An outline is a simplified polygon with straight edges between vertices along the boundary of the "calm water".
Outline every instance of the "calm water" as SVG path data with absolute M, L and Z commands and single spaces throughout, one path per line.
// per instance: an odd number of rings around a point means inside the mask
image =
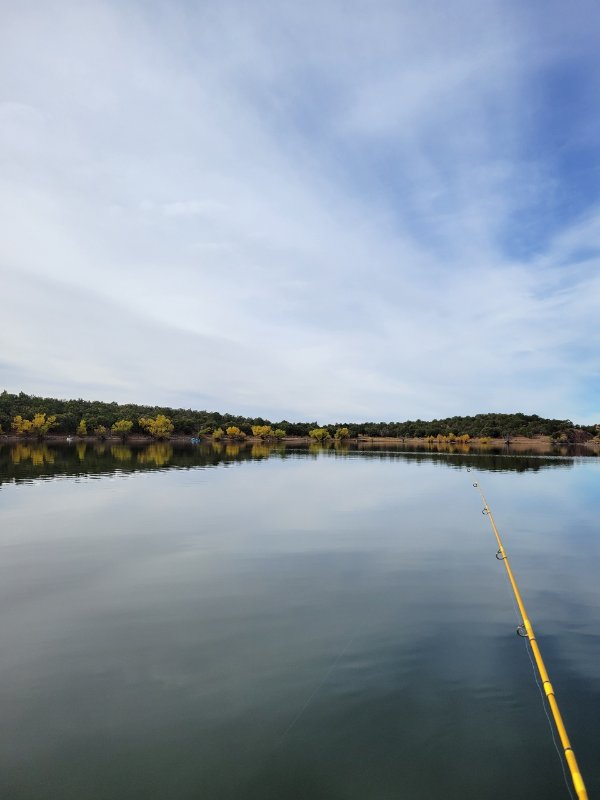
M 599 502 L 600 460 L 375 452 L 153 447 L 142 451 L 122 446 L 98 448 L 0 448 L 0 566 L 1 668 L 0 796 L 14 800 L 217 799 L 330 800 L 476 798 L 568 798 L 524 641 L 515 635 L 516 618 L 504 571 L 472 480 L 481 480 L 516 572 L 591 796 L 600 796 L 600 659 Z

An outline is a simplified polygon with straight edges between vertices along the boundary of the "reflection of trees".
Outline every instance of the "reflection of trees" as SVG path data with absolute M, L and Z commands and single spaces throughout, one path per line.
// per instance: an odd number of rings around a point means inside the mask
M 348 441 L 344 438 L 334 440 L 334 447 L 336 452 L 344 453 L 349 452 L 350 448 Z
M 29 445 L 18 443 L 11 449 L 11 460 L 13 464 L 18 464 L 30 460 L 34 466 L 40 466 L 46 464 L 53 464 L 55 459 L 54 453 L 45 444 L 33 445 Z
M 149 445 L 142 451 L 138 453 L 137 459 L 140 464 L 151 464 L 157 466 L 163 466 L 169 462 L 173 455 L 173 448 L 170 444 L 162 442 Z
M 445 442 L 432 440 L 427 442 L 424 446 L 427 452 L 451 453 L 450 454 L 456 453 L 467 454 L 475 451 L 469 444 L 456 441 L 454 442 Z M 481 446 L 485 447 L 487 443 L 483 442 Z
M 131 459 L 133 455 L 131 448 L 126 445 L 121 444 L 117 444 L 111 446 L 110 450 L 111 454 L 115 460 L 120 461 L 127 461 Z
M 253 443 L 251 447 L 251 458 L 256 459 L 268 458 L 270 454 L 272 449 L 268 445 Z
M 598 458 L 600 453 L 579 447 L 567 446 L 553 449 L 551 458 L 535 453 L 516 453 L 506 448 L 482 447 L 457 443 L 443 446 L 397 447 L 388 445 L 384 448 L 351 444 L 347 447 L 336 445 L 322 447 L 318 444 L 306 446 L 259 443 L 202 444 L 197 446 L 179 445 L 166 442 L 157 442 L 145 447 L 131 443 L 127 445 L 98 443 L 93 446 L 80 441 L 71 445 L 29 441 L 0 445 L 0 483 L 61 475 L 108 475 L 115 472 L 131 472 L 169 467 L 191 469 L 199 467 L 217 467 L 222 464 L 272 458 L 356 458 L 389 461 L 431 462 L 451 468 L 471 467 L 481 471 L 535 471 L 547 469 L 570 469 L 575 463 L 570 457 L 576 455 Z M 560 454 L 567 458 L 555 458 Z

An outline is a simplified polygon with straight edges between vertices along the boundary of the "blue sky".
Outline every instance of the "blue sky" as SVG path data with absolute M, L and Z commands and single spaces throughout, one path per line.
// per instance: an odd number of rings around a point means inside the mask
M 3 5 L 0 39 L 0 264 L 3 301 L 0 330 L 0 387 L 39 394 L 180 405 L 279 418 L 327 421 L 426 418 L 491 411 L 518 411 L 600 423 L 600 53 L 600 11 L 595 3 L 439 2 L 96 2 L 26 2 Z

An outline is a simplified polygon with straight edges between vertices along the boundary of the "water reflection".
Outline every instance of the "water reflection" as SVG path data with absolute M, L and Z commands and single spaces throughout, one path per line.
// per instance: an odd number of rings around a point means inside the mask
M 189 469 L 211 467 L 250 460 L 263 460 L 273 458 L 357 458 L 387 461 L 411 461 L 417 463 L 434 463 L 452 468 L 470 467 L 485 471 L 509 471 L 520 472 L 572 468 L 578 451 L 567 451 L 562 455 L 540 455 L 532 453 L 512 455 L 504 449 L 483 448 L 478 449 L 466 444 L 432 444 L 419 447 L 383 446 L 332 441 L 325 445 L 316 444 L 288 447 L 282 444 L 213 442 L 199 445 L 186 445 L 158 442 L 146 446 L 118 444 L 97 443 L 92 446 L 82 443 L 71 444 L 23 443 L 0 447 L 0 482 L 48 478 L 61 475 L 102 475 L 121 472 L 171 468 Z
M 133 453 L 130 447 L 122 444 L 111 445 L 111 454 L 114 459 L 119 462 L 132 460 L 133 456 Z
M 46 444 L 28 444 L 18 443 L 11 448 L 10 453 L 11 462 L 15 465 L 19 465 L 30 461 L 32 465 L 36 467 L 46 464 L 52 465 L 55 460 L 55 453 Z
M 285 456 L 286 452 L 286 448 L 283 446 L 275 444 L 271 445 L 267 444 L 258 444 L 256 443 L 251 445 L 251 448 L 249 454 L 252 459 L 259 460 L 275 456 Z
M 137 456 L 137 460 L 140 465 L 146 465 L 162 467 L 170 463 L 173 457 L 173 447 L 168 443 L 161 442 L 148 445 L 145 449 L 138 452 Z

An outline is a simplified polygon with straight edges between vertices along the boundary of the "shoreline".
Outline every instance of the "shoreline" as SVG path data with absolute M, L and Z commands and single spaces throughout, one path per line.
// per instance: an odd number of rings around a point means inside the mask
M 432 441 L 427 438 L 407 437 L 379 437 L 360 436 L 341 440 L 338 445 L 400 446 L 423 447 L 427 449 L 446 449 L 450 448 L 466 451 L 471 448 L 502 449 L 516 453 L 526 450 L 544 452 L 566 447 L 582 447 L 594 453 L 600 451 L 600 440 L 591 440 L 575 442 L 557 441 L 548 436 L 524 437 L 512 437 L 509 442 L 502 438 L 474 437 L 466 442 L 458 441 Z M 127 437 L 125 441 L 119 436 L 107 436 L 103 438 L 96 436 L 79 436 L 63 434 L 48 434 L 43 439 L 12 434 L 2 434 L 0 438 L 0 445 L 24 443 L 31 444 L 114 444 L 147 445 L 157 443 L 190 444 L 193 436 L 182 434 L 159 440 L 147 435 L 136 434 Z M 258 437 L 247 436 L 243 441 L 224 436 L 221 440 L 215 441 L 210 437 L 200 437 L 198 444 L 233 444 L 241 446 L 245 444 L 260 444 L 265 446 L 318 444 L 324 446 L 333 445 L 333 439 L 322 443 L 316 442 L 308 436 L 295 436 L 265 440 Z

